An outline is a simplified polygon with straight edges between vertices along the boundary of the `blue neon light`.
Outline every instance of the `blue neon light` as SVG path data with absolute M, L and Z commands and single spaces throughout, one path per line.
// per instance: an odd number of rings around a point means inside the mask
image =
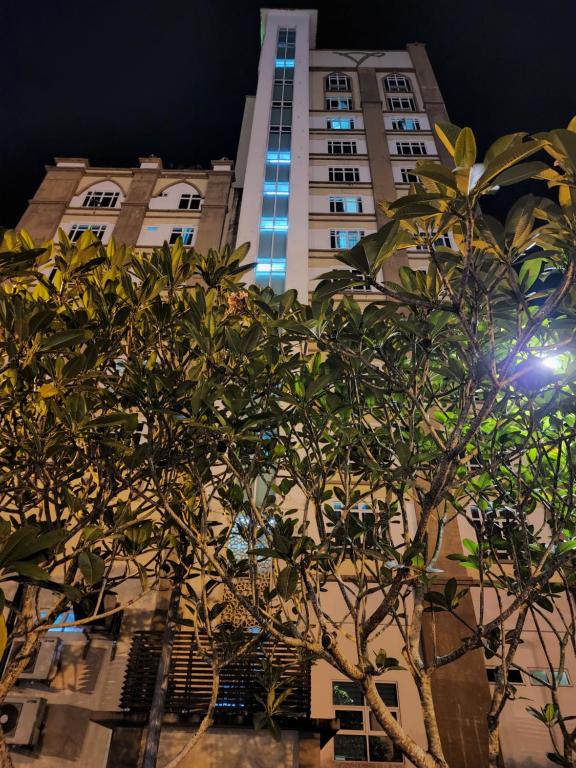
M 257 263 L 256 268 L 256 274 L 279 274 L 284 275 L 286 270 L 286 260 L 273 260 Z
M 261 218 L 260 225 L 260 231 L 288 231 L 288 218 L 269 218 L 265 217 Z
M 267 151 L 267 162 L 271 163 L 288 164 L 291 162 L 291 153 L 288 151 L 272 151 Z
M 264 195 L 289 196 L 289 182 L 264 182 Z

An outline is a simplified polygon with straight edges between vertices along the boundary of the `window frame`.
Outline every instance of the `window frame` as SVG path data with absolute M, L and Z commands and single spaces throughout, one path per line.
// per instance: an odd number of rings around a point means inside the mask
M 186 247 L 192 247 L 196 232 L 196 227 L 174 226 L 171 229 L 168 241 L 169 245 L 173 245 L 177 241 L 178 237 L 182 237 L 182 244 Z M 184 236 L 186 232 L 186 237 Z
M 420 177 L 415 172 L 415 168 L 400 167 L 400 173 L 402 180 L 402 184 L 420 183 Z M 408 178 L 413 175 L 412 179 Z
M 87 190 L 87 191 L 80 207 L 87 208 L 92 208 L 115 209 L 120 197 L 120 191 L 100 190 Z M 104 205 L 103 200 L 107 197 L 111 200 L 110 204 Z M 95 198 L 100 198 L 94 205 Z
M 328 140 L 327 145 L 327 153 L 333 155 L 350 156 L 358 154 L 357 147 L 357 142 L 354 140 L 344 140 L 338 139 L 336 140 Z M 334 151 L 337 147 L 341 151 Z M 349 151 L 344 151 L 345 149 L 349 149 Z
M 408 156 L 423 157 L 428 155 L 427 147 L 425 141 L 413 141 L 405 140 L 407 141 L 399 140 L 395 141 L 396 149 L 396 154 L 403 157 Z M 421 151 L 416 152 L 412 150 L 417 148 Z M 408 149 L 411 151 L 404 151 Z
M 418 111 L 415 99 L 413 95 L 407 96 L 395 95 L 397 96 L 387 96 L 387 102 L 388 110 L 394 112 L 416 112 Z
M 202 207 L 203 199 L 201 195 L 196 192 L 182 192 L 179 199 L 178 204 L 178 210 L 200 211 Z M 182 203 L 185 198 L 188 198 L 189 203 L 197 202 L 196 206 L 189 205 L 187 206 L 183 206 Z
M 327 118 L 327 130 L 341 131 L 355 130 L 355 118 Z M 344 127 L 340 126 L 336 127 L 332 123 L 344 121 L 342 120 L 348 120 L 350 124 L 348 127 Z
M 346 250 L 354 247 L 365 235 L 365 231 L 358 229 L 330 229 L 330 248 L 333 250 Z M 346 245 L 342 245 L 338 241 L 341 236 L 345 236 L 346 241 Z M 358 235 L 358 239 L 351 243 L 350 242 L 350 235 Z
M 363 198 L 360 196 L 355 196 L 351 195 L 347 196 L 337 195 L 329 195 L 329 209 L 330 213 L 356 215 L 363 213 Z M 356 210 L 346 210 L 346 204 L 354 199 L 356 206 Z M 342 209 L 338 210 L 338 205 L 341 201 L 342 205 Z
M 332 748 L 332 760 L 339 763 L 355 762 L 404 764 L 404 758 L 380 726 L 374 728 L 371 710 L 360 690 L 361 703 L 334 703 L 334 686 L 343 684 L 354 686 L 355 684 L 350 681 L 338 680 L 331 680 L 331 687 L 332 697 L 330 702 L 336 718 L 336 712 L 348 712 L 361 713 L 363 729 L 355 728 L 339 728 L 334 736 Z M 337 758 L 336 753 L 338 741 L 343 738 L 349 737 L 364 738 L 364 758 Z M 391 745 L 392 753 L 391 757 L 385 760 L 379 759 L 371 760 L 371 738 L 385 739 Z M 394 688 L 394 705 L 387 705 L 392 715 L 400 722 L 400 701 L 398 693 L 398 682 L 386 682 L 376 683 L 377 688 Z
M 325 92 L 352 92 L 352 87 L 351 78 L 343 72 L 331 72 L 325 79 Z
M 339 166 L 337 167 L 329 167 L 328 170 L 329 182 L 342 183 L 360 183 L 360 168 L 353 166 Z M 346 179 L 346 174 L 354 176 L 350 179 Z M 335 177 L 339 175 L 343 175 L 341 179 Z
M 508 682 L 514 685 L 527 685 L 523 675 L 522 671 L 516 668 L 510 668 L 508 671 Z M 491 666 L 487 666 L 486 671 L 488 682 L 491 685 L 496 683 L 496 671 L 499 667 Z M 511 674 L 517 674 L 520 679 L 518 680 L 511 680 L 510 678 Z M 492 676 L 495 679 L 491 679 Z
M 384 85 L 384 90 L 388 93 L 395 94 L 399 93 L 412 94 L 413 90 L 411 79 L 406 75 L 399 73 L 389 73 L 383 77 Z M 395 87 L 389 87 L 392 82 Z M 403 83 L 404 87 L 400 87 L 400 83 Z
M 352 111 L 352 97 L 336 97 L 326 96 L 325 101 L 325 107 L 327 111 Z
M 86 224 L 72 223 L 68 231 L 68 237 L 73 244 L 78 241 L 84 232 L 88 231 L 92 231 L 98 239 L 102 240 L 107 230 L 108 226 L 107 224 Z
M 422 130 L 420 120 L 416 118 L 392 118 L 392 131 L 397 131 L 405 133 L 417 132 Z M 409 121 L 413 122 L 415 126 L 411 128 L 401 127 L 401 125 Z

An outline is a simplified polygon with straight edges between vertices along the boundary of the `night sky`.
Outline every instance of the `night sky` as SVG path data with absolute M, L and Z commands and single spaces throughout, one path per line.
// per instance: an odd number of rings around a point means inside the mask
M 215 0 L 101 0 L 81 3 L 62 0 L 4 0 L 0 17 L 2 32 L 0 47 L 0 225 L 14 226 L 54 156 L 86 156 L 93 165 L 135 166 L 139 155 L 161 155 L 166 167 L 207 166 L 212 158 L 235 155 L 245 95 L 255 92 L 259 42 L 259 2 Z M 409 41 L 425 42 L 453 122 L 474 127 L 482 147 L 501 134 L 516 130 L 535 131 L 564 126 L 576 111 L 576 0 L 476 0 L 470 3 L 463 0 L 326 0 L 314 3 L 268 3 L 272 7 L 316 7 L 319 11 L 318 47 L 358 49 L 402 48 Z

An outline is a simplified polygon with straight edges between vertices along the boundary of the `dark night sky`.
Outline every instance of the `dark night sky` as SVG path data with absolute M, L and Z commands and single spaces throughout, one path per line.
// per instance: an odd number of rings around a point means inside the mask
M 67 0 L 4 0 L 1 21 L 0 224 L 14 226 L 54 156 L 87 156 L 93 165 L 136 165 L 138 155 L 155 154 L 176 165 L 208 164 L 211 158 L 235 155 L 245 94 L 255 92 L 259 43 L 259 1 L 105 0 L 78 2 Z M 514 130 L 534 131 L 564 126 L 576 111 L 576 59 L 575 54 L 576 0 L 379 0 L 322 0 L 297 6 L 319 8 L 318 47 L 361 49 L 400 48 L 412 40 L 426 43 L 453 122 L 474 127 L 483 146 L 499 135 Z M 295 3 L 269 2 L 275 8 Z

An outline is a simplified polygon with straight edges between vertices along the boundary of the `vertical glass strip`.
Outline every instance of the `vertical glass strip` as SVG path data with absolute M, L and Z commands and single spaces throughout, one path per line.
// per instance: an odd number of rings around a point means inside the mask
M 291 28 L 279 28 L 277 39 L 274 78 L 269 126 L 259 239 L 259 244 L 256 267 L 256 284 L 262 286 L 270 286 L 277 292 L 282 292 L 285 287 L 288 222 L 288 209 L 290 190 L 291 141 L 292 135 L 292 109 L 295 55 L 296 30 Z

